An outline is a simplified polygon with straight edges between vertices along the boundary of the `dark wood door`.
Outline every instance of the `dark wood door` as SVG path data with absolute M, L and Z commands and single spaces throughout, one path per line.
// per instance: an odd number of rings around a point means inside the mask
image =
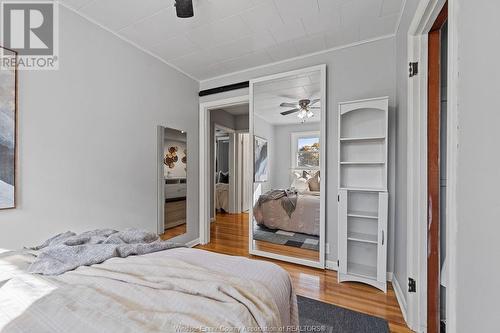
M 440 136 L 441 125 L 440 123 L 441 115 L 441 29 L 447 19 L 447 2 L 441 11 L 428 35 L 428 138 L 428 215 L 427 224 L 428 228 L 427 243 L 427 289 L 427 333 L 438 333 L 440 329 L 440 218 Z

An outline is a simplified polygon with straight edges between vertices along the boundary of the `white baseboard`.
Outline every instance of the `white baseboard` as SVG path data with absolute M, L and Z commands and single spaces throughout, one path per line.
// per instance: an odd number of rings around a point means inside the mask
M 325 268 L 329 270 L 337 271 L 338 269 L 337 261 L 332 261 L 326 260 L 325 263 Z
M 195 239 L 191 241 L 186 243 L 186 246 L 191 248 L 192 247 L 193 247 L 200 244 L 199 239 L 198 237 L 197 239 Z
M 215 222 L 216 220 L 215 216 L 214 218 L 213 216 L 211 219 L 210 217 L 210 222 Z
M 393 280 L 393 272 L 387 272 L 387 281 L 392 282 Z
M 393 275 L 392 283 L 396 296 L 398 302 L 405 322 L 407 322 L 407 306 L 403 291 L 402 290 L 396 277 L 394 276 Z

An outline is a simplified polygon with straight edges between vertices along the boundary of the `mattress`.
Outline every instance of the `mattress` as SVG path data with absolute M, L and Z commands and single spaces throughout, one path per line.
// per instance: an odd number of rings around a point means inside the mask
M 104 321 L 94 326 L 96 333 L 105 327 L 119 333 L 126 327 L 135 332 L 157 331 L 148 326 L 162 318 L 162 309 L 169 309 L 175 313 L 179 311 L 179 325 L 198 319 L 185 317 L 187 312 L 191 316 L 192 312 L 181 310 L 191 308 L 194 304 L 204 301 L 203 296 L 194 296 L 200 298 L 183 305 L 186 295 L 175 299 L 175 292 L 168 297 L 159 297 L 157 289 L 139 288 L 134 282 L 134 275 L 116 275 L 117 284 L 113 284 L 114 279 L 106 275 L 100 276 L 93 273 L 108 269 L 105 264 L 120 266 L 135 266 L 136 271 L 149 271 L 154 272 L 149 277 L 148 283 L 159 281 L 167 283 L 161 276 L 155 277 L 155 273 L 163 270 L 147 267 L 144 263 L 180 262 L 220 276 L 231 278 L 245 279 L 250 284 L 262 286 L 263 292 L 271 297 L 275 304 L 273 315 L 278 316 L 283 326 L 298 326 L 298 314 L 295 294 L 288 273 L 278 266 L 268 262 L 253 260 L 242 257 L 224 255 L 196 249 L 184 248 L 178 248 L 139 256 L 134 256 L 127 258 L 114 258 L 107 261 L 101 266 L 81 267 L 74 271 L 53 277 L 30 275 L 25 273 L 33 257 L 25 252 L 11 253 L 0 253 L 0 331 L 4 333 L 6 322 L 8 327 L 5 332 L 22 332 L 27 330 L 31 332 L 64 332 L 70 329 L 74 332 L 79 332 L 76 322 L 86 317 L 99 315 L 99 311 L 78 313 L 80 308 L 73 301 L 63 300 L 74 298 L 81 300 L 77 289 L 85 285 L 91 285 L 108 298 L 101 303 L 106 305 L 106 318 L 109 314 L 119 316 L 123 322 L 118 327 L 114 327 L 115 323 Z M 75 295 L 60 295 L 61 308 L 70 309 L 75 321 L 69 316 L 58 322 L 50 321 L 40 309 L 30 309 L 28 299 L 35 294 L 36 302 L 40 302 L 39 295 L 49 290 L 49 294 L 62 285 L 67 286 Z M 11 289 L 17 280 L 27 281 L 32 290 L 23 286 L 19 289 Z M 213 325 L 224 324 L 224 317 L 231 315 L 218 312 L 219 317 L 214 319 Z M 122 310 L 132 303 L 137 303 L 130 314 Z M 51 330 L 41 330 L 42 325 L 37 326 L 41 322 Z M 122 282 L 130 280 L 130 288 Z M 51 305 L 57 315 L 58 302 L 57 306 Z M 20 308 L 24 310 L 16 314 L 16 308 Z M 21 313 L 25 318 L 18 321 Z M 117 310 L 109 310 L 115 306 Z M 203 317 L 203 313 L 197 317 Z

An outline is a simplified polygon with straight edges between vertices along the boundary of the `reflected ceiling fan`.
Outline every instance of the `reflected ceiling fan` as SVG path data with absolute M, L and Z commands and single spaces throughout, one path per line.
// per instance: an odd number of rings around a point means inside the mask
M 312 106 L 317 103 L 321 100 L 319 99 L 302 99 L 295 103 L 281 103 L 279 107 L 292 107 L 293 109 L 281 112 L 280 114 L 284 116 L 298 112 L 297 117 L 303 121 L 301 122 L 305 122 L 305 120 L 314 116 L 314 113 L 310 110 L 315 109 L 320 109 L 320 106 Z

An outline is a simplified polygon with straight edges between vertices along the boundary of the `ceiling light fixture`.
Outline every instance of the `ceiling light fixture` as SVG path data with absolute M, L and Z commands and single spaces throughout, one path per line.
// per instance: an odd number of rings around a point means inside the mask
M 182 18 L 189 18 L 194 16 L 194 12 L 192 0 L 175 0 L 175 5 L 177 16 L 177 17 Z

